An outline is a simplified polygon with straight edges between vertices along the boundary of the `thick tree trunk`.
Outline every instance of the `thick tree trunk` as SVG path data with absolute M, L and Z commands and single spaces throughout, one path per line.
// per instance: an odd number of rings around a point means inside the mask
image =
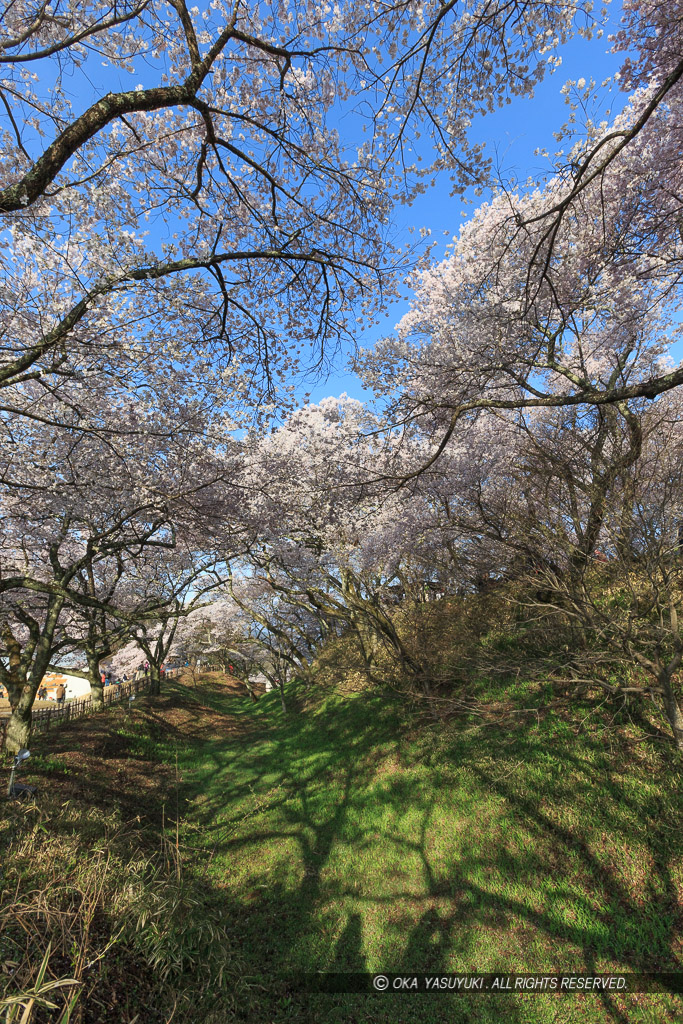
M 99 660 L 96 654 L 87 651 L 88 670 L 88 674 L 91 692 L 91 705 L 93 710 L 97 711 L 104 709 L 104 699 L 103 688 L 99 666 Z
M 38 689 L 49 663 L 53 635 L 64 601 L 62 597 L 50 596 L 42 632 L 33 649 L 32 666 L 28 672 L 21 668 L 21 647 L 13 635 L 10 626 L 5 624 L 3 634 L 8 654 L 9 679 L 7 680 L 11 711 L 5 733 L 4 747 L 7 752 L 14 753 L 29 743 L 31 732 L 32 709 Z
M 664 703 L 667 717 L 671 727 L 675 743 L 678 751 L 683 753 L 683 715 L 676 694 L 672 685 L 669 673 L 665 672 L 660 675 L 660 682 L 664 691 Z
M 149 669 L 150 686 L 149 691 L 151 695 L 160 695 L 161 684 L 160 667 L 150 662 Z
M 18 701 L 12 708 L 10 717 L 7 724 L 5 735 L 5 749 L 8 753 L 15 754 L 21 749 L 28 746 L 30 740 L 32 708 L 35 698 L 34 688 L 28 683 L 23 687 Z

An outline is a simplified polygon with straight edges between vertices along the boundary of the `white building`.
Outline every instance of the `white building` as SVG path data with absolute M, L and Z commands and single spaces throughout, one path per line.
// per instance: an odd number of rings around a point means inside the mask
M 88 680 L 81 677 L 73 675 L 65 671 L 62 673 L 51 672 L 44 675 L 42 683 L 47 689 L 48 693 L 48 699 L 56 700 L 56 690 L 57 686 L 60 682 L 64 684 L 66 688 L 66 699 L 82 698 L 90 695 L 90 684 Z

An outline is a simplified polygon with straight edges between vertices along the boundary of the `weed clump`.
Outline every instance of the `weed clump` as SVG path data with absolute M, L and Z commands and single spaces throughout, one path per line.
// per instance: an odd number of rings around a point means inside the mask
M 0 1014 L 3 1024 L 68 1024 L 102 1024 L 106 1021 L 197 1022 L 225 1021 L 241 988 L 242 964 L 214 891 L 193 867 L 184 863 L 175 828 L 170 831 L 138 816 L 126 821 L 123 800 L 95 805 L 74 787 L 75 798 L 67 800 L 54 788 L 47 793 L 42 786 L 38 802 L 0 804 Z

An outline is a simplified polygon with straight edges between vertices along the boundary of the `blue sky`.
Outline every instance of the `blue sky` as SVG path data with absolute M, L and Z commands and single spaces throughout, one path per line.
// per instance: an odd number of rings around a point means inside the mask
M 562 65 L 544 81 L 533 98 L 519 99 L 472 124 L 472 138 L 485 139 L 488 151 L 507 178 L 514 178 L 521 182 L 548 172 L 550 162 L 534 152 L 540 148 L 554 154 L 560 147 L 552 135 L 567 121 L 570 112 L 561 90 L 568 80 L 594 79 L 598 85 L 618 71 L 624 55 L 610 53 L 609 32 L 614 31 L 619 19 L 620 4 L 614 2 L 610 12 L 611 20 L 603 37 L 589 40 L 576 37 L 561 50 Z M 428 228 L 431 232 L 430 242 L 437 242 L 433 252 L 433 260 L 443 259 L 446 249 L 466 217 L 471 215 L 483 198 L 466 195 L 465 200 L 451 197 L 449 176 L 445 173 L 436 179 L 435 186 L 419 197 L 410 208 L 396 207 L 393 226 L 400 245 L 416 238 L 408 233 L 410 228 Z M 370 399 L 372 395 L 363 389 L 359 378 L 345 369 L 346 354 L 340 353 L 335 361 L 337 369 L 327 377 L 307 387 L 314 402 L 331 395 L 337 396 L 344 392 L 357 399 Z M 382 322 L 358 334 L 359 347 L 370 348 L 378 339 L 391 333 L 395 325 L 409 307 L 409 290 L 406 286 L 403 299 L 388 304 Z M 605 87 L 599 109 L 603 118 L 608 108 L 613 115 L 622 108 L 627 98 L 614 83 L 610 91 Z
M 532 99 L 519 98 L 494 113 L 476 120 L 471 129 L 471 138 L 486 141 L 487 150 L 506 180 L 515 179 L 521 182 L 548 173 L 550 162 L 534 152 L 540 148 L 552 154 L 559 148 L 552 134 L 568 119 L 569 110 L 561 91 L 567 80 L 594 79 L 598 84 L 619 70 L 624 55 L 610 53 L 609 33 L 617 28 L 621 11 L 620 0 L 612 0 L 609 10 L 611 19 L 601 39 L 584 40 L 577 36 L 561 49 L 562 65 L 546 78 Z M 431 233 L 430 242 L 435 243 L 432 259 L 441 260 L 463 221 L 463 214 L 470 217 L 481 199 L 474 196 L 450 197 L 451 183 L 447 173 L 442 173 L 433 188 L 417 198 L 411 207 L 396 206 L 390 232 L 397 245 L 416 244 L 419 228 L 427 228 Z M 68 73 L 60 88 L 70 91 L 78 111 L 108 89 L 129 89 L 132 83 L 156 84 L 158 68 L 147 67 L 145 60 L 135 62 L 131 75 L 110 65 L 95 54 L 84 71 L 92 84 L 92 92 L 83 88 L 83 82 Z M 310 392 L 312 402 L 345 392 L 355 398 L 371 398 L 355 375 L 346 370 L 349 351 L 337 353 L 334 371 L 328 376 L 297 387 L 297 397 L 302 400 L 305 392 Z M 370 347 L 380 338 L 392 332 L 396 323 L 409 307 L 409 289 L 405 286 L 401 300 L 389 303 L 379 324 L 358 329 L 358 347 Z M 608 107 L 615 114 L 627 99 L 615 86 L 609 94 L 607 90 L 601 108 L 602 117 Z M 55 84 L 55 70 L 50 62 L 41 62 L 41 73 L 49 84 Z M 172 231 L 172 223 L 149 224 L 153 237 Z M 420 155 L 425 163 L 431 162 L 426 133 Z M 42 140 L 32 140 L 35 145 L 42 147 Z

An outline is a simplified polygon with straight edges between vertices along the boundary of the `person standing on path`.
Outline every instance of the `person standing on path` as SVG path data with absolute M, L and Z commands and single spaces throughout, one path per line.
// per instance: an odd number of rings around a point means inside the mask
M 65 701 L 66 693 L 66 689 L 63 683 L 60 682 L 56 689 L 56 699 L 57 703 L 63 706 Z

